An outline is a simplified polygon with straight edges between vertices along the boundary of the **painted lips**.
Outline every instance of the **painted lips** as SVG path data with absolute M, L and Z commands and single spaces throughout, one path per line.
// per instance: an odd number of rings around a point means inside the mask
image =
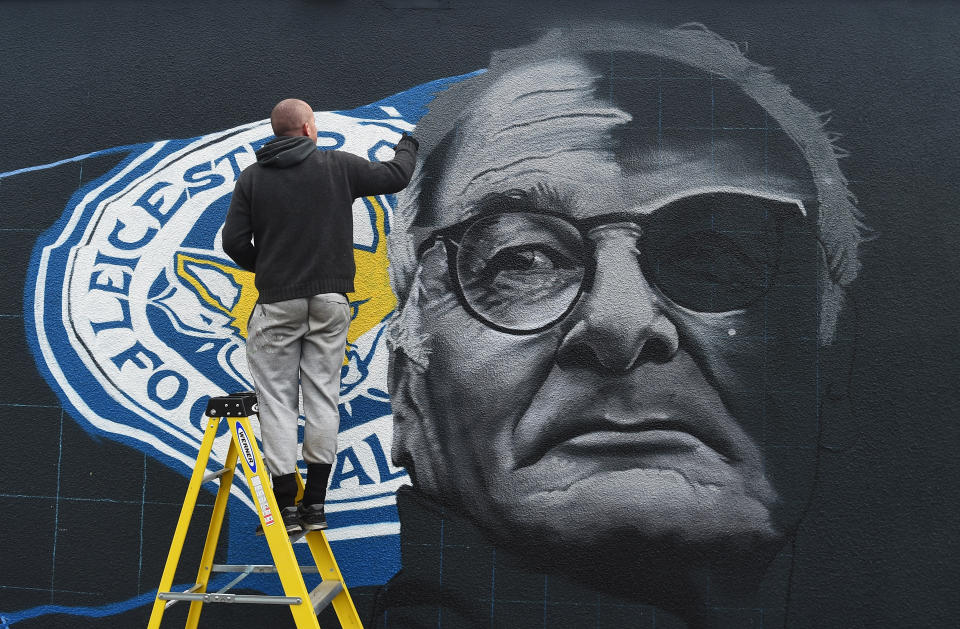
M 553 451 L 576 455 L 605 456 L 690 455 L 697 451 L 711 451 L 724 460 L 734 459 L 732 445 L 719 427 L 707 428 L 659 412 L 655 417 L 629 419 L 605 415 L 601 417 L 585 418 L 580 422 L 569 422 L 564 430 L 544 435 L 524 464 L 529 466 Z
M 654 453 L 683 452 L 691 452 L 704 447 L 703 442 L 691 434 L 675 429 L 657 428 L 635 431 L 599 430 L 578 435 L 559 444 L 564 450 L 591 452 L 598 451 L 609 453 L 648 452 Z

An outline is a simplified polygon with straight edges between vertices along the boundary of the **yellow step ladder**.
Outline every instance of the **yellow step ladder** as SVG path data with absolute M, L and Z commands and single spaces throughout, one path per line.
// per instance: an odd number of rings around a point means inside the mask
M 362 629 L 362 625 L 324 532 L 320 530 L 289 536 L 285 530 L 267 472 L 248 418 L 257 412 L 256 397 L 251 391 L 210 399 L 206 408 L 207 425 L 172 542 L 148 625 L 148 629 L 159 629 L 164 610 L 181 601 L 191 601 L 186 629 L 196 629 L 203 603 L 236 603 L 289 605 L 297 629 L 320 629 L 317 614 L 331 602 L 343 629 Z M 220 565 L 213 562 L 238 459 L 241 464 L 275 565 Z M 203 483 L 220 478 L 220 480 L 195 585 L 183 592 L 170 591 L 194 509 Z M 285 595 L 279 596 L 233 594 L 227 591 L 251 573 L 277 572 Z M 206 470 L 220 421 L 228 421 L 231 439 L 223 470 L 210 473 Z M 299 566 L 292 544 L 304 534 L 316 566 Z M 217 592 L 209 593 L 205 590 L 213 572 L 239 572 L 238 576 Z M 322 582 L 309 592 L 302 576 L 304 572 L 321 574 Z M 298 472 L 299 500 L 303 491 L 303 480 Z

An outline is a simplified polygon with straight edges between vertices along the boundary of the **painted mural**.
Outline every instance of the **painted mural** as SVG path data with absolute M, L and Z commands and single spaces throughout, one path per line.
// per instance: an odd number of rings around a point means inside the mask
M 419 85 L 357 109 L 316 113 L 320 150 L 345 150 L 372 160 L 388 159 L 401 132 L 413 132 L 422 144 L 412 186 L 399 194 L 358 199 L 354 206 L 357 291 L 350 295 L 353 317 L 342 374 L 340 441 L 328 496 L 329 536 L 349 584 L 371 590 L 370 627 L 784 627 L 789 603 L 793 536 L 810 503 L 824 421 L 824 390 L 841 391 L 849 365 L 847 288 L 858 275 L 858 248 L 868 234 L 836 159 L 841 154 L 822 117 L 734 44 L 697 24 L 670 29 L 606 23 L 553 31 L 521 48 L 494 51 L 487 69 Z M 268 120 L 196 137 L 121 147 L 124 158 L 114 169 L 75 193 L 60 220 L 36 242 L 23 302 L 26 331 L 34 359 L 72 418 L 90 433 L 137 449 L 185 478 L 198 450 L 207 398 L 252 388 L 244 352 L 247 318 L 257 298 L 252 277 L 223 254 L 220 232 L 236 178 L 271 134 Z M 249 492 L 238 482 L 229 505 L 228 562 L 267 563 L 266 549 L 251 536 L 256 520 Z M 110 618 L 153 602 L 149 592 L 81 615 Z M 4 627 L 71 609 L 39 607 L 3 611 Z M 273 580 L 253 576 L 244 587 L 277 594 Z M 213 453 L 223 460 L 229 435 L 221 435 Z
M 814 484 L 821 417 L 819 395 L 832 362 L 845 287 L 855 278 L 864 230 L 821 118 L 731 43 L 698 25 L 669 30 L 614 26 L 552 33 L 529 46 L 497 53 L 487 72 L 455 85 L 434 99 L 417 128 L 423 158 L 412 185 L 400 194 L 389 242 L 393 286 L 401 306 L 389 324 L 395 460 L 410 472 L 412 486 L 399 490 L 400 512 L 418 520 L 417 528 L 404 529 L 404 570 L 388 584 L 380 609 L 403 626 L 532 626 L 541 610 L 500 617 L 489 593 L 494 577 L 493 553 L 510 553 L 524 569 L 499 576 L 500 587 L 542 584 L 543 596 L 593 600 L 596 593 L 669 610 L 693 627 L 749 626 L 784 613 L 760 603 L 756 594 L 802 518 Z M 480 542 L 459 560 L 491 566 L 481 583 L 431 580 L 447 556 L 415 552 L 434 535 L 431 520 Z M 588 608 L 552 609 L 547 626 L 619 626 L 623 609 L 598 602 Z

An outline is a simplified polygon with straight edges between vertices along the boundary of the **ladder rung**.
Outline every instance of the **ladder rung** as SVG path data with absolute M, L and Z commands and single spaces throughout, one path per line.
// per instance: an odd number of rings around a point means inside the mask
M 228 468 L 224 468 L 218 471 L 207 473 L 203 478 L 202 482 L 207 482 L 216 478 L 223 476 L 228 470 Z
M 291 605 L 299 605 L 303 600 L 299 597 L 256 595 L 246 595 L 223 593 L 159 592 L 157 598 L 174 602 L 179 601 L 201 601 L 205 603 L 237 603 Z
M 191 593 L 201 588 L 201 584 L 197 583 L 191 587 L 182 593 Z M 182 599 L 176 600 L 178 599 L 168 599 L 168 602 L 165 604 L 164 609 L 168 608 L 174 605 Z
M 249 571 L 253 573 L 277 573 L 277 568 L 273 565 L 268 564 L 258 565 L 243 565 L 221 564 L 213 564 L 211 568 L 211 572 L 244 572 Z M 314 574 L 319 573 L 318 566 L 299 566 L 302 574 Z
M 328 581 L 323 581 L 315 588 L 311 591 L 309 596 L 315 612 L 317 614 L 327 606 L 343 589 L 341 581 L 330 580 Z
M 242 571 L 239 575 L 219 590 L 216 592 L 219 594 L 224 593 L 228 591 L 235 585 L 244 579 L 248 576 L 253 572 L 253 566 L 249 566 L 247 570 Z

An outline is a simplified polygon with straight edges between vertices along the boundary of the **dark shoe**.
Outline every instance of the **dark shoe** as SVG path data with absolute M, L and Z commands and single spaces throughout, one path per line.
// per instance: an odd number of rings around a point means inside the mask
M 305 505 L 301 503 L 296 510 L 300 525 L 304 531 L 319 530 L 327 529 L 328 525 L 325 516 L 323 504 L 317 504 Z
M 281 518 L 287 533 L 291 535 L 299 533 L 303 530 L 301 527 L 298 516 L 298 510 L 296 506 L 289 507 L 281 508 Z M 255 533 L 258 535 L 264 535 L 264 533 L 262 525 L 258 524 Z

